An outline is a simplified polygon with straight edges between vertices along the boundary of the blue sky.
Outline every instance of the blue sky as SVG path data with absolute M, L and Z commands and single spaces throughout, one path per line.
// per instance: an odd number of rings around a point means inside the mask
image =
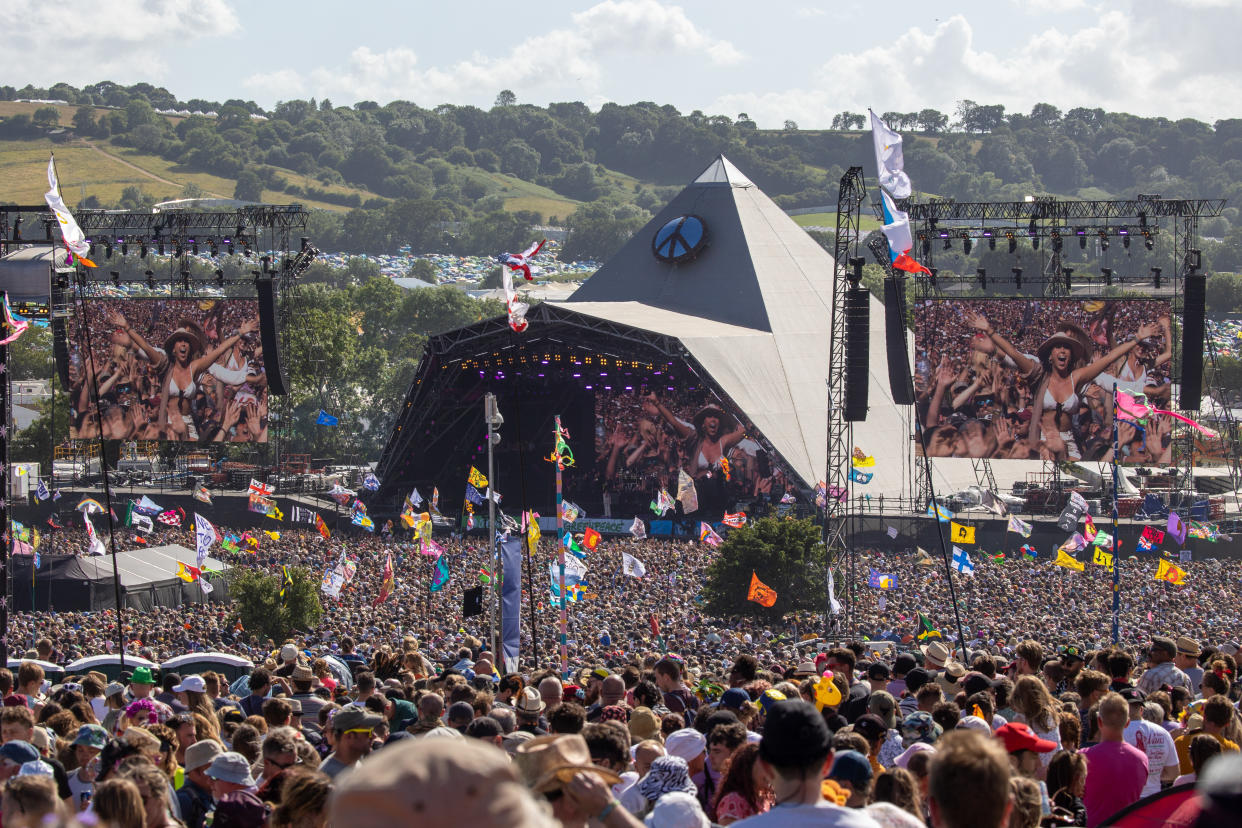
M 445 102 L 489 107 L 501 88 L 514 90 L 520 102 L 583 101 L 595 109 L 605 102 L 651 101 L 733 117 L 745 111 L 763 127 L 778 127 L 788 118 L 807 128 L 827 126 L 838 111 L 939 109 L 948 113 L 963 98 L 1025 111 L 1041 100 L 1061 107 L 1096 106 L 1141 114 L 1214 120 L 1242 115 L 1242 53 L 1233 42 L 1242 27 L 1242 0 L 1003 0 L 955 2 L 754 0 L 616 0 L 530 3 L 478 2 L 273 0 L 6 0 L 0 8 L 0 82 L 9 85 L 146 81 L 167 87 L 181 98 L 251 98 L 266 107 L 290 98 L 328 97 L 336 104 L 404 99 L 429 107 Z

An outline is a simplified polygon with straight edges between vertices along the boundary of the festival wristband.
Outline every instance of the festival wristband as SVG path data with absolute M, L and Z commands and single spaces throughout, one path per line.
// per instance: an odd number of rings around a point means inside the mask
M 619 800 L 614 797 L 609 802 L 596 818 L 598 821 L 602 822 L 607 819 L 619 804 Z

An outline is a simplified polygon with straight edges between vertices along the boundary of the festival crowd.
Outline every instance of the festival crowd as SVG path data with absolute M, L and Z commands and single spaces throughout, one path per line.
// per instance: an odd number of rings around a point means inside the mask
M 914 381 L 925 450 L 933 456 L 1059 460 L 1112 460 L 1112 390 L 1143 396 L 1156 408 L 1168 408 L 1171 393 L 1170 370 L 1173 342 L 1168 304 L 1148 301 L 994 300 L 923 301 L 915 310 L 918 332 Z M 1123 418 L 1119 423 L 1120 463 L 1170 463 L 1173 419 L 1157 414 L 1143 426 Z
M 712 617 L 698 598 L 715 548 L 658 539 L 607 539 L 588 554 L 588 589 L 568 610 L 568 675 L 560 672 L 556 607 L 550 606 L 547 573 L 555 548 L 546 538 L 524 576 L 522 658 L 509 673 L 488 648 L 488 615 L 463 616 L 463 593 L 490 575 L 483 543 L 437 537 L 452 570 L 447 587 L 430 593 L 431 560 L 409 544 L 377 536 L 323 538 L 313 531 L 286 528 L 251 552 L 211 552 L 231 565 L 277 571 L 283 563 L 323 572 L 345 553 L 358 569 L 316 628 L 277 642 L 243 629 L 225 603 L 124 613 L 127 650 L 156 662 L 194 651 L 227 651 L 248 657 L 257 665 L 234 694 L 221 674 L 163 675 L 138 666 L 113 683 L 101 674 L 73 676 L 52 687 L 34 662 L 0 674 L 0 775 L 4 826 L 38 824 L 47 815 L 125 826 L 425 825 L 704 826 L 714 825 L 973 826 L 1097 825 L 1151 793 L 1193 782 L 1168 825 L 1231 825 L 1242 811 L 1238 663 L 1242 561 L 1197 560 L 1186 586 L 1158 582 L 1138 562 L 1122 561 L 1121 646 L 1110 646 L 1111 577 L 1099 568 L 1074 573 L 1040 560 L 979 563 L 973 577 L 954 576 L 963 618 L 960 638 L 943 566 L 898 551 L 870 550 L 860 559 L 895 580 L 890 590 L 869 589 L 865 572 L 847 582 L 849 619 L 829 641 L 817 638 L 821 620 L 803 615 Z M 114 613 L 15 613 L 8 639 L 19 655 L 58 663 L 109 650 L 116 636 Z M 376 604 L 385 551 L 393 552 L 396 588 Z M 74 528 L 52 534 L 49 548 L 85 548 L 85 538 Z M 642 560 L 645 577 L 622 574 L 622 551 Z M 167 530 L 167 541 L 195 546 L 188 528 Z M 328 666 L 329 657 L 351 667 L 352 687 Z M 939 630 L 915 639 L 920 612 Z

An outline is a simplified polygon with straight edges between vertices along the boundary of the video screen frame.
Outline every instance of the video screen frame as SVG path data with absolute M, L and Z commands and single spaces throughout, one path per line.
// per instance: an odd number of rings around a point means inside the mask
M 94 439 L 102 435 L 105 439 L 182 441 L 203 444 L 214 442 L 267 442 L 268 434 L 269 394 L 262 346 L 257 298 L 100 298 L 82 299 L 70 324 L 69 352 L 70 439 Z M 100 405 L 96 411 L 93 384 L 98 379 Z
M 941 457 L 1067 461 L 1112 459 L 1112 389 L 1143 396 L 1155 408 L 1172 408 L 1173 353 L 1175 337 L 1172 303 L 1167 299 L 997 297 L 993 298 L 923 298 L 914 304 L 915 356 L 913 377 L 922 441 L 916 440 L 915 453 Z M 1145 425 L 1119 420 L 1120 463 L 1160 466 L 1174 462 L 1173 418 L 1155 415 Z

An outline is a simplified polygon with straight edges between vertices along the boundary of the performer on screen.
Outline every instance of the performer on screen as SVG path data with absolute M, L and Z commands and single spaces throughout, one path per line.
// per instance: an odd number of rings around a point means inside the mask
M 205 338 L 198 324 L 188 319 L 180 320 L 176 329 L 166 338 L 162 349 L 154 347 L 139 333 L 131 328 L 121 312 L 112 311 L 107 314 L 108 323 L 124 331 L 162 374 L 160 382 L 160 407 L 157 422 L 166 439 L 198 441 L 198 433 L 191 412 L 191 404 L 197 394 L 201 376 L 208 371 L 226 385 L 239 385 L 246 381 L 246 371 L 231 371 L 213 363 L 244 337 L 257 332 L 259 325 L 258 318 L 243 321 L 237 331 L 225 338 L 212 351 L 205 351 Z
M 966 315 L 967 324 L 980 332 L 1013 361 L 1033 392 L 1032 417 L 1027 439 L 1030 447 L 1038 450 L 1047 459 L 1082 459 L 1082 454 L 1073 433 L 1074 418 L 1079 412 L 1087 388 L 1105 369 L 1128 355 L 1141 341 L 1160 334 L 1160 327 L 1156 322 L 1138 325 L 1136 338 L 1115 347 L 1102 357 L 1088 363 L 1092 348 L 1090 337 L 1077 325 L 1066 322 L 1058 324 L 1055 331 L 1038 347 L 1036 355 L 1023 354 L 996 330 L 982 313 L 974 312 Z
M 729 450 L 745 437 L 745 430 L 733 416 L 712 405 L 705 406 L 696 414 L 692 423 L 684 422 L 673 414 L 659 399 L 653 391 L 646 395 L 643 411 L 649 415 L 662 417 L 682 440 L 686 455 L 684 466 L 688 474 L 697 480 L 705 476 L 714 469 L 721 469 L 721 459 L 727 457 Z

